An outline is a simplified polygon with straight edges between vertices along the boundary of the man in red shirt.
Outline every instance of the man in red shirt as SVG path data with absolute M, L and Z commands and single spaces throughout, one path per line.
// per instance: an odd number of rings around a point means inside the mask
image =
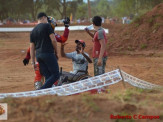
M 64 32 L 62 36 L 58 34 L 54 33 L 55 37 L 57 41 L 57 42 L 61 43 L 65 43 L 67 41 L 69 33 L 69 28 L 68 30 L 70 20 L 68 19 L 70 18 L 66 18 L 64 21 L 65 28 Z M 39 90 L 42 85 L 43 85 L 41 81 L 44 79 L 41 73 L 40 74 L 39 64 L 40 63 L 36 62 L 36 66 L 37 66 L 35 69 L 35 77 L 34 84 L 36 91 L 38 88 Z M 23 61 L 23 63 L 25 66 L 28 65 L 30 58 L 31 58 L 30 53 L 30 48 L 28 48 L 26 56 Z M 55 28 L 57 25 L 54 18 L 50 17 L 48 17 L 48 23 L 52 25 L 51 26 L 55 31 Z M 57 82 L 55 82 L 55 85 L 57 85 Z
M 107 43 L 108 42 L 106 38 L 106 34 L 104 30 L 101 25 L 102 24 L 102 20 L 100 16 L 94 16 L 92 20 L 94 28 L 96 32 L 93 35 L 87 28 L 85 29 L 88 34 L 92 37 L 93 47 L 92 55 L 94 63 L 94 74 L 95 76 L 105 73 L 105 69 L 107 58 L 107 53 L 106 49 Z

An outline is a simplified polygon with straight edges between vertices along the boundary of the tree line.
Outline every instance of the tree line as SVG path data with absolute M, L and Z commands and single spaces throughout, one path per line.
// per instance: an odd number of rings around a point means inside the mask
M 0 20 L 6 19 L 7 18 L 11 18 L 16 20 L 21 19 L 37 20 L 36 19 L 37 13 L 43 11 L 47 13 L 47 15 L 53 16 L 57 19 L 61 19 L 67 16 L 73 15 L 73 19 L 84 18 L 88 18 L 88 4 L 86 3 L 82 0 L 0 0 Z M 105 17 L 119 17 L 128 16 L 131 14 L 135 14 L 140 15 L 151 9 L 156 5 L 163 2 L 163 0 L 96 0 L 92 1 L 86 0 L 90 2 L 90 6 L 91 16 L 98 15 Z

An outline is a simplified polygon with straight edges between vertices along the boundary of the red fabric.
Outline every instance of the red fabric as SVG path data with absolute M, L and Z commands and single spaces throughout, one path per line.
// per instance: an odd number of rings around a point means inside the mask
M 35 78 L 34 83 L 37 82 L 41 82 L 43 76 L 41 74 L 39 68 L 39 64 L 37 63 L 36 65 L 38 70 L 35 70 Z M 53 84 L 56 85 L 58 84 L 58 80 Z
M 68 38 L 69 32 L 69 30 L 66 26 L 63 34 L 63 37 Z
M 59 80 L 57 80 L 54 84 L 56 87 L 57 85 Z
M 34 82 L 41 82 L 42 77 L 43 77 L 40 72 L 39 68 L 39 64 L 37 63 L 36 65 L 38 70 L 35 70 L 35 78 Z
M 93 41 L 93 48 L 92 57 L 95 58 L 99 58 L 100 53 L 101 45 L 98 39 L 98 31 L 97 31 L 94 36 Z M 107 41 L 105 32 L 103 31 L 104 36 L 105 40 L 105 44 L 107 44 Z M 107 56 L 107 52 L 105 50 L 103 57 L 106 57 Z
M 27 53 L 25 58 L 29 60 L 31 58 L 30 55 L 30 48 L 28 48 Z
M 92 94 L 97 94 L 100 90 L 100 92 L 107 93 L 107 90 L 102 88 L 100 88 L 98 92 L 98 89 L 89 90 L 88 92 L 90 92 Z

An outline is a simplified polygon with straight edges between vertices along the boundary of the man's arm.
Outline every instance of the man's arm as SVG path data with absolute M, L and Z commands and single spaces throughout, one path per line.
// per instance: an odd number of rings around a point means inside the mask
M 92 34 L 86 27 L 85 31 L 93 38 L 94 36 L 93 32 Z
M 30 43 L 30 50 L 31 62 L 33 64 L 35 64 L 35 47 L 34 43 Z
M 87 56 L 84 52 L 80 53 L 84 56 L 89 63 L 92 63 L 92 61 L 89 56 Z
M 50 33 L 50 36 L 54 50 L 56 57 L 58 58 L 57 46 L 57 42 L 55 37 L 53 32 L 51 35 Z
M 64 34 L 63 32 L 63 37 L 65 37 L 67 39 L 69 35 L 69 31 L 68 27 L 65 27 Z
M 57 42 L 61 43 L 65 43 L 67 41 L 69 33 L 69 31 L 68 27 L 65 27 L 65 28 L 64 32 L 62 36 L 58 34 L 55 33 L 55 35 Z
M 25 58 L 29 60 L 30 60 L 31 56 L 30 55 L 30 46 L 27 51 L 26 57 Z
M 66 55 L 64 51 L 64 48 L 65 44 L 61 44 L 61 55 L 62 57 L 66 57 Z

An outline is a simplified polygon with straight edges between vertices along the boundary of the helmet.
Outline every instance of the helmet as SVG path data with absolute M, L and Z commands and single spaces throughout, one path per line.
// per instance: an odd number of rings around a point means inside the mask
M 56 20 L 52 17 L 50 16 L 48 16 L 48 23 L 50 23 L 53 29 L 57 26 Z

